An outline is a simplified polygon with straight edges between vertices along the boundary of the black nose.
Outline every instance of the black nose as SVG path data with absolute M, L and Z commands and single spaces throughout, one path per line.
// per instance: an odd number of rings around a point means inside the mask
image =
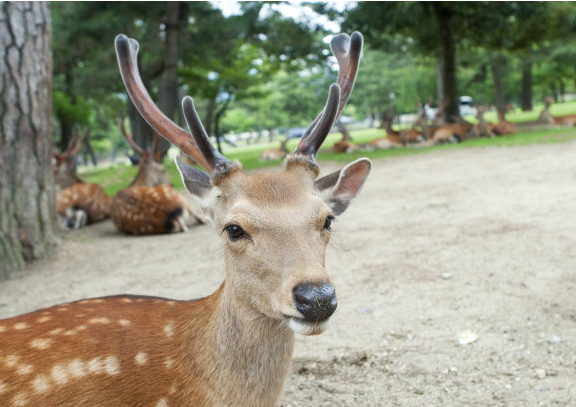
M 331 316 L 337 307 L 337 299 L 335 293 L 335 289 L 331 284 L 327 283 L 314 284 L 310 283 L 300 283 L 293 288 L 293 299 L 297 310 L 303 315 L 304 319 L 314 321 L 321 321 L 325 320 Z

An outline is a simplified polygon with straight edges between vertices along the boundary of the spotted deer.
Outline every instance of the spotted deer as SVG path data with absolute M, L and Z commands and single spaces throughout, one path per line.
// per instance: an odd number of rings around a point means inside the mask
M 337 305 L 336 291 L 325 268 L 325 256 L 334 217 L 342 213 L 361 189 L 371 167 L 369 159 L 358 159 L 340 170 L 318 179 L 319 169 L 315 155 L 350 95 L 356 75 L 362 44 L 361 34 L 350 35 L 340 34 L 331 39 L 331 47 L 339 62 L 340 70 L 336 84 L 331 85 L 325 108 L 309 127 L 293 153 L 286 158 L 283 171 L 245 174 L 239 162 L 230 161 L 215 150 L 200 121 L 191 98 L 183 98 L 183 110 L 191 135 L 171 121 L 155 106 L 140 79 L 136 61 L 139 43 L 120 34 L 115 41 L 120 68 L 128 93 L 141 113 L 155 130 L 197 160 L 207 172 L 177 161 L 185 186 L 202 206 L 222 240 L 226 279 L 213 294 L 200 300 L 186 301 L 124 295 L 73 302 L 0 321 L 0 406 L 192 407 L 229 406 L 271 407 L 276 405 L 291 364 L 295 334 L 312 335 L 323 333 Z
M 124 117 L 120 117 L 120 130 L 139 158 L 139 166 L 137 174 L 130 186 L 120 191 L 113 197 L 111 205 L 111 218 L 119 231 L 129 234 L 155 234 L 179 232 L 187 231 L 194 219 L 199 223 L 204 223 L 203 219 L 196 215 L 184 197 L 175 190 L 162 163 L 162 157 L 158 150 L 159 136 L 155 134 L 151 153 L 141 147 L 135 142 L 131 133 L 126 130 L 124 123 Z
M 545 107 L 540 114 L 538 121 L 549 124 L 557 126 L 561 126 L 574 127 L 576 124 L 576 114 L 572 114 L 560 116 L 553 116 L 550 111 L 550 108 L 554 100 L 552 97 L 545 97 Z
M 57 189 L 57 195 L 56 204 L 58 213 L 63 220 L 65 226 L 72 229 L 78 229 L 88 224 L 99 222 L 110 217 L 110 209 L 111 199 L 99 184 L 91 183 L 87 183 L 77 176 L 72 167 L 72 159 L 79 151 L 83 142 L 87 139 L 90 130 L 87 130 L 81 139 L 76 130 L 66 150 L 63 153 L 53 152 L 53 159 L 52 168 Z

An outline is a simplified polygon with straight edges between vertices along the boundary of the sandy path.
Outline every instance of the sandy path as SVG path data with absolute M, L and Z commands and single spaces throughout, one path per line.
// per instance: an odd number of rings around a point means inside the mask
M 505 148 L 443 150 L 425 154 L 376 161 L 368 183 L 360 197 L 336 223 L 326 262 L 338 288 L 339 306 L 329 331 L 319 337 L 298 338 L 293 369 L 280 405 L 287 406 L 576 406 L 576 142 Z M 209 226 L 199 226 L 187 234 L 135 238 L 117 234 L 109 221 L 68 235 L 54 258 L 37 263 L 0 285 L 0 318 L 65 301 L 118 293 L 137 293 L 186 299 L 204 296 L 214 290 L 223 278 L 218 237 Z M 457 336 L 468 329 L 479 337 L 469 345 L 459 345 Z M 326 164 L 326 173 L 337 166 Z

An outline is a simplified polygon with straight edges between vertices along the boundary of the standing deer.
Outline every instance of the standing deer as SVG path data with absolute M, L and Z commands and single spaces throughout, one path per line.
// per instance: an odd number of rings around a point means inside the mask
M 120 126 L 122 133 L 140 159 L 138 173 L 130 186 L 118 192 L 112 200 L 111 213 L 112 220 L 119 231 L 130 234 L 155 234 L 179 232 L 187 231 L 190 222 L 193 217 L 198 223 L 205 223 L 202 219 L 195 215 L 185 198 L 174 189 L 164 167 L 161 163 L 162 157 L 158 152 L 159 136 L 155 134 L 151 153 L 139 146 L 133 139 L 132 134 L 127 131 L 124 125 L 124 117 L 120 118 Z
M 191 98 L 183 98 L 183 111 L 192 136 L 171 121 L 154 105 L 140 78 L 137 67 L 138 42 L 120 34 L 116 39 L 116 48 L 122 76 L 129 95 L 143 116 L 154 129 L 200 163 L 207 173 L 176 160 L 186 189 L 200 202 L 222 240 L 226 279 L 212 295 L 195 301 L 178 301 L 153 297 L 119 296 L 73 302 L 0 321 L 0 406 L 193 407 L 230 406 L 271 407 L 276 405 L 290 367 L 296 333 L 308 335 L 322 334 L 337 306 L 335 289 L 325 269 L 325 255 L 334 217 L 342 213 L 360 190 L 370 170 L 370 160 L 360 158 L 338 171 L 318 179 L 319 169 L 314 157 L 350 95 L 356 75 L 362 44 L 362 36 L 356 32 L 350 37 L 342 33 L 331 40 L 331 47 L 341 67 L 336 84 L 331 85 L 327 102 L 321 114 L 312 122 L 293 153 L 286 158 L 283 171 L 245 174 L 240 163 L 229 161 L 215 150 L 200 121 Z
M 78 229 L 88 224 L 99 222 L 110 217 L 110 207 L 111 199 L 100 185 L 92 183 L 86 183 L 76 175 L 72 168 L 72 159 L 79 151 L 83 142 L 88 136 L 89 131 L 87 129 L 83 137 L 79 139 L 78 132 L 75 132 L 67 148 L 63 153 L 53 152 L 53 163 L 52 168 L 58 191 L 56 201 L 58 214 L 62 217 L 65 225 L 72 229 Z
M 552 97 L 545 97 L 545 108 L 541 113 L 539 117 L 538 121 L 548 124 L 559 126 L 563 126 L 574 127 L 576 124 L 576 114 L 565 115 L 561 116 L 553 116 L 549 110 L 554 100 Z

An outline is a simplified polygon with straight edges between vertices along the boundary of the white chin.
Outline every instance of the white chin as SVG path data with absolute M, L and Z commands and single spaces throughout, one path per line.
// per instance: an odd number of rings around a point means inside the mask
M 295 318 L 288 318 L 288 326 L 296 333 L 309 336 L 310 335 L 317 335 L 323 333 L 326 329 L 328 325 L 329 320 L 314 323 L 305 321 L 301 319 Z

